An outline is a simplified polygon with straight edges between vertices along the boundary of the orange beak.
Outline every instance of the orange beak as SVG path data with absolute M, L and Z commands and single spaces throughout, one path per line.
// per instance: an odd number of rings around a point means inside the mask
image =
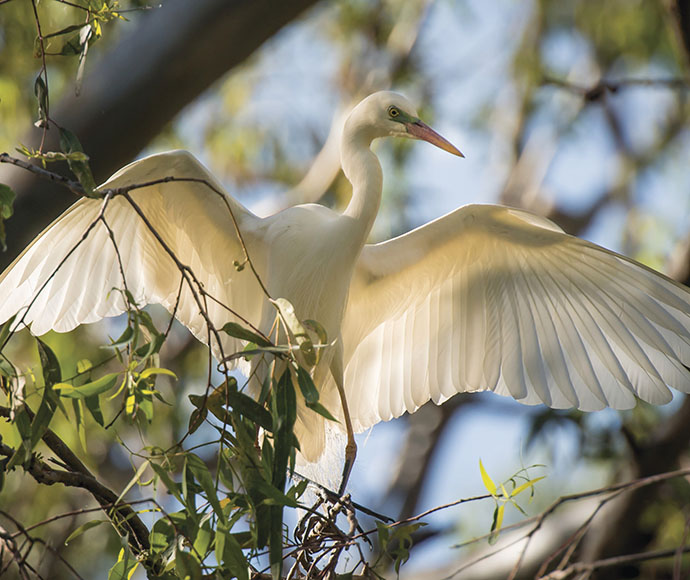
M 454 155 L 464 158 L 464 154 L 447 140 L 420 120 L 416 120 L 405 124 L 409 134 L 417 138 L 428 142 Z

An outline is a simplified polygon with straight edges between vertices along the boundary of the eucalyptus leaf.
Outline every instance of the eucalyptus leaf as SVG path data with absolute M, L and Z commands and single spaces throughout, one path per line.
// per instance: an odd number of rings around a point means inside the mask
M 70 169 L 77 178 L 87 197 L 100 197 L 95 192 L 96 188 L 96 184 L 89 165 L 87 161 L 79 161 L 68 158 L 68 164 Z M 77 137 L 73 133 L 66 129 L 61 127 L 59 130 L 60 136 L 60 146 L 62 151 L 68 155 L 74 152 L 78 152 L 83 153 L 83 149 Z
M 59 391 L 61 396 L 73 398 L 84 398 L 99 395 L 112 389 L 115 385 L 118 379 L 119 373 L 109 373 L 95 380 L 76 387 L 68 384 L 62 383 L 56 384 L 54 388 Z
M 315 350 L 309 334 L 296 315 L 294 310 L 294 306 L 285 298 L 280 298 L 271 301 L 278 310 L 282 319 L 297 343 L 306 363 L 310 366 L 314 366 L 317 361 Z
M 16 195 L 10 187 L 4 184 L 0 184 L 0 245 L 3 251 L 6 251 L 6 234 L 4 222 L 12 216 L 14 210 L 13 206 Z M 0 345 L 4 344 L 3 340 Z
M 239 324 L 232 322 L 228 322 L 220 329 L 231 337 L 257 344 L 256 345 L 265 347 L 272 346 L 272 343 L 260 335 L 250 330 Z
M 65 545 L 67 545 L 73 540 L 87 531 L 95 527 L 105 523 L 109 523 L 109 520 L 101 519 L 95 519 L 97 520 L 92 520 L 80 526 L 71 533 L 65 540 Z
M 195 478 L 204 491 L 209 502 L 219 518 L 224 519 L 224 515 L 218 498 L 213 478 L 204 462 L 196 455 L 192 453 L 188 453 L 185 457 L 185 461 L 188 469 L 192 472 Z
M 38 119 L 35 124 L 38 127 L 42 128 L 47 126 L 49 111 L 48 88 L 41 73 L 36 78 L 34 84 L 34 93 L 37 99 L 38 105 Z

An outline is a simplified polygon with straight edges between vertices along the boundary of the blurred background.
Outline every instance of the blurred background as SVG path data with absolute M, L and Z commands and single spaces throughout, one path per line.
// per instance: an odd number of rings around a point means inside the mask
M 248 208 L 262 215 L 296 203 L 313 200 L 342 210 L 351 191 L 339 168 L 338 135 L 347 110 L 372 91 L 392 88 L 419 105 L 420 116 L 467 155 L 462 161 L 422 143 L 392 141 L 375 145 L 384 170 L 384 199 L 371 241 L 394 237 L 469 202 L 512 204 L 548 216 L 569 232 L 628 255 L 687 284 L 690 249 L 690 116 L 688 74 L 690 59 L 690 15 L 687 3 L 656 0 L 494 0 L 395 0 L 252 2 L 166 0 L 161 5 L 121 0 L 122 19 L 102 22 L 100 38 L 94 29 L 85 59 L 65 48 L 69 34 L 47 39 L 50 117 L 79 136 L 99 183 L 136 157 L 172 148 L 190 149 Z M 584 414 L 526 407 L 494 395 L 461 396 L 362 433 L 350 488 L 355 500 L 398 520 L 462 498 L 486 493 L 479 471 L 479 458 L 495 482 L 503 481 L 528 465 L 530 477 L 546 475 L 525 511 L 535 516 L 559 496 L 688 465 L 690 405 L 680 396 L 662 409 L 641 405 L 631 411 Z M 202 347 L 180 328 L 161 355 L 181 379 L 160 389 L 173 406 L 156 408 L 156 420 L 144 430 L 121 421 L 108 431 L 88 423 L 83 434 L 83 459 L 111 489 L 122 489 L 137 468 L 136 452 L 149 445 L 168 446 L 185 432 L 191 407 L 186 395 L 204 390 L 206 366 Z M 496 549 L 485 541 L 459 546 L 490 531 L 494 502 L 487 500 L 438 511 L 428 517 L 401 577 L 450 578 L 505 578 L 518 556 L 509 550 L 463 571 L 475 557 Z M 589 558 L 676 547 L 687 541 L 690 489 L 684 479 L 624 496 L 621 504 L 596 519 L 583 551 Z M 35 80 L 42 63 L 35 57 L 36 25 L 32 2 L 0 1 L 0 150 L 12 153 L 21 144 L 36 148 L 44 136 L 36 122 Z M 40 230 L 73 201 L 71 194 L 3 163 L 0 178 L 18 193 L 14 217 L 7 223 L 8 249 L 0 258 L 4 268 Z M 0 494 L 0 526 L 13 528 L 5 513 L 26 525 L 90 505 L 87 495 L 37 487 L 27 475 L 11 472 Z M 103 525 L 64 547 L 64 539 L 82 521 L 77 513 L 42 529 L 46 541 L 77 566 L 83 577 L 102 577 L 121 547 L 116 536 Z M 119 334 L 114 321 L 47 338 L 62 360 L 98 359 L 97 341 Z M 590 513 L 592 505 L 562 510 L 532 545 L 535 562 L 562 543 Z M 44 36 L 85 20 L 85 11 L 66 2 L 45 0 L 36 6 Z M 601 577 L 673 578 L 673 558 L 612 571 Z M 36 367 L 37 357 L 28 334 L 13 341 L 17 361 Z M 50 578 L 74 577 L 46 549 L 40 569 Z M 58 416 L 53 428 L 78 450 L 79 434 Z M 506 524 L 525 518 L 517 509 L 507 509 Z M 47 132 L 46 149 L 57 149 L 55 130 Z M 3 421 L 0 436 L 13 437 Z M 534 577 L 535 568 L 525 567 L 524 577 Z

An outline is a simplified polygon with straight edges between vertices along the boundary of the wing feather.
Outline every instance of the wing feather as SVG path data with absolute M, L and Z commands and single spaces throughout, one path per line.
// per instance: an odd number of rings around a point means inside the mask
M 182 275 L 174 260 L 125 198 L 116 196 L 106 202 L 94 199 L 81 199 L 48 227 L 0 277 L 0 323 L 20 311 L 16 326 L 29 324 L 36 335 L 52 330 L 67 331 L 79 325 L 122 313 L 127 307 L 121 290 L 128 289 L 138 304 L 159 303 L 172 312 L 177 305 L 176 317 L 202 341 L 209 342 L 208 330 L 190 286 L 181 284 Z M 225 306 L 209 300 L 207 306 L 210 318 L 217 328 L 233 318 L 228 307 L 250 320 L 261 320 L 262 293 L 250 271 L 237 272 L 231 262 L 242 259 L 242 248 L 235 234 L 230 210 L 238 221 L 253 259 L 261 268 L 263 257 L 261 238 L 262 221 L 229 196 L 219 194 L 223 189 L 201 164 L 187 152 L 175 151 L 145 158 L 118 171 L 102 188 L 120 188 L 166 177 L 173 177 L 197 181 L 173 181 L 131 190 L 131 197 L 177 259 L 191 270 L 205 290 Z M 223 347 L 236 349 L 240 346 L 228 338 Z M 214 191 L 199 180 L 212 184 Z
M 656 404 L 669 401 L 672 395 L 668 386 L 690 393 L 690 373 L 685 366 L 690 360 L 690 290 L 621 255 L 567 235 L 547 220 L 522 211 L 498 206 L 467 206 L 398 238 L 364 248 L 352 283 L 342 331 L 345 356 L 345 382 L 355 426 L 361 430 L 380 420 L 413 411 L 430 398 L 439 403 L 458 391 L 492 390 L 527 403 L 594 410 L 605 407 L 628 408 L 635 404 L 635 396 Z

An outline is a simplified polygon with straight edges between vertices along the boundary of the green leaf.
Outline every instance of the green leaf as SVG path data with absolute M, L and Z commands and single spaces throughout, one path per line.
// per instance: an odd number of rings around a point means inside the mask
M 32 431 L 30 418 L 26 409 L 22 403 L 15 412 L 14 425 L 22 440 L 22 444 L 18 446 L 6 465 L 4 470 L 9 470 L 15 466 L 23 464 L 30 456 L 31 451 L 30 444 Z
M 326 331 L 324 327 L 318 321 L 311 319 L 307 319 L 301 322 L 305 328 L 318 336 L 320 346 L 328 344 L 328 336 Z M 318 348 L 315 349 L 316 359 L 316 364 L 318 364 L 322 350 Z
M 151 549 L 154 554 L 159 554 L 169 551 L 174 544 L 175 534 L 175 530 L 172 524 L 166 517 L 162 517 L 155 522 L 149 535 Z
M 421 527 L 427 525 L 422 522 L 418 522 L 397 526 L 393 528 L 389 543 L 393 547 L 389 550 L 395 561 L 395 569 L 398 574 L 400 568 L 409 558 L 411 548 L 413 544 L 412 534 Z
M 294 508 L 298 508 L 300 507 L 297 501 L 284 493 L 265 480 L 259 478 L 254 482 L 254 490 L 260 492 L 265 499 L 263 500 L 265 504 L 273 506 L 285 506 Z
M 38 127 L 42 128 L 47 126 L 48 120 L 49 103 L 48 98 L 48 89 L 41 73 L 36 78 L 34 85 L 34 93 L 37 99 L 38 105 L 38 121 L 34 124 Z
M 180 550 L 176 550 L 175 563 L 175 569 L 177 576 L 180 580 L 202 580 L 202 571 L 199 563 L 190 553 Z
M 207 417 L 207 409 L 200 409 L 196 408 L 191 414 L 188 423 L 188 428 L 187 430 L 190 435 L 196 432 L 203 423 Z
M 98 197 L 98 194 L 94 193 L 96 189 L 96 184 L 89 165 L 87 161 L 80 161 L 69 159 L 68 164 L 71 170 L 77 178 L 87 197 Z M 74 152 L 79 152 L 83 153 L 83 149 L 77 137 L 71 132 L 61 127 L 59 130 L 60 136 L 60 146 L 62 151 L 68 155 Z
M 382 551 L 386 551 L 390 538 L 390 527 L 387 525 L 377 520 L 376 522 L 378 539 L 379 546 Z
M 487 490 L 492 496 L 496 496 L 497 490 L 495 484 L 486 471 L 482 463 L 481 458 L 479 461 L 479 465 L 481 477 L 484 485 Z
M 213 531 L 211 530 L 210 517 L 206 517 L 198 531 L 193 544 L 193 551 L 201 557 L 202 561 L 209 552 L 209 548 L 213 539 Z
M 215 553 L 217 562 L 222 562 L 224 567 L 237 577 L 238 580 L 249 580 L 249 573 L 247 560 L 243 552 L 239 543 L 233 534 L 229 533 L 227 524 L 219 522 L 216 529 L 215 540 Z
M 88 359 L 81 359 L 77 362 L 76 369 L 78 374 L 84 374 L 89 370 L 93 368 L 93 363 Z
M 119 373 L 109 373 L 95 380 L 76 387 L 65 383 L 58 383 L 53 387 L 59 391 L 60 395 L 64 397 L 75 398 L 86 398 L 102 394 L 112 389 L 116 384 Z
M 38 338 L 36 338 L 40 362 L 41 362 L 43 378 L 46 385 L 53 385 L 61 381 L 61 371 L 58 359 L 50 347 Z
M 284 298 L 279 298 L 271 301 L 278 310 L 283 321 L 291 333 L 294 337 L 307 365 L 314 366 L 317 361 L 316 353 L 311 340 L 305 328 L 295 314 L 294 307 L 289 301 Z
M 190 469 L 198 483 L 199 483 L 204 491 L 209 502 L 219 518 L 224 519 L 224 514 L 217 496 L 216 489 L 213 478 L 206 465 L 198 456 L 192 453 L 188 453 L 185 457 L 185 461 L 188 469 Z
M 55 32 L 50 33 L 43 36 L 44 40 L 62 35 L 68 34 L 75 31 L 79 30 L 85 25 L 81 24 L 74 24 L 76 25 L 71 25 L 61 29 Z
M 31 423 L 31 438 L 29 452 L 33 449 L 43 436 L 50 424 L 58 405 L 58 397 L 53 389 L 53 385 L 61 380 L 61 370 L 56 356 L 47 344 L 36 338 L 39 355 L 45 384 L 42 401 Z
M 150 423 L 152 422 L 154 415 L 153 403 L 153 399 L 151 391 L 142 391 L 135 396 L 136 400 L 137 398 L 138 407 L 143 413 L 147 421 Z
M 219 419 L 225 423 L 230 423 L 225 411 L 222 409 L 222 405 L 226 403 L 233 409 L 237 411 L 261 427 L 270 432 L 273 432 L 273 423 L 271 415 L 265 408 L 250 397 L 237 391 L 218 389 L 207 398 L 207 408 Z M 189 395 L 190 402 L 200 409 L 203 403 L 204 397 L 199 395 Z
M 120 551 L 117 562 L 110 570 L 108 576 L 108 580 L 129 580 L 138 566 L 138 562 L 130 556 L 128 548 L 125 546 Z M 125 543 L 128 538 L 128 534 L 125 537 L 121 538 L 121 542 Z
M 338 421 L 322 404 L 318 402 L 308 403 L 305 405 L 310 409 L 314 411 L 322 416 L 328 420 L 338 422 Z
M 489 543 L 493 544 L 497 541 L 502 524 L 505 510 L 505 503 L 501 503 L 500 505 L 497 505 L 494 511 L 493 520 L 491 528 L 491 534 L 489 538 Z
M 6 234 L 4 222 L 12 216 L 14 211 L 13 204 L 16 197 L 15 193 L 9 186 L 0 183 L 0 245 L 3 251 L 6 251 Z M 9 328 L 14 317 L 6 324 L 9 333 Z M 0 341 L 0 346 L 4 344 L 6 337 Z
M 83 401 L 79 399 L 71 399 L 72 404 L 75 417 L 75 424 L 78 437 L 82 449 L 85 453 L 87 452 L 86 435 L 85 427 L 83 418 L 84 414 Z
M 242 358 L 249 360 L 255 355 L 260 355 L 266 353 L 277 355 L 284 355 L 291 352 L 290 348 L 286 346 L 274 346 L 258 347 L 254 348 L 246 348 L 241 351 L 229 355 L 225 357 L 224 361 L 230 361 Z
M 0 351 L 4 347 L 10 335 L 12 326 L 17 315 L 16 314 L 5 322 L 0 330 Z
M 319 395 L 310 373 L 300 366 L 297 366 L 297 373 L 298 385 L 307 405 L 317 402 L 319 399 Z
M 328 344 L 328 336 L 326 331 L 322 324 L 315 320 L 311 319 L 305 319 L 302 323 L 305 328 L 313 332 L 318 336 L 320 344 Z
M 147 468 L 150 464 L 150 461 L 146 460 L 139 467 L 133 476 L 126 485 L 120 493 L 114 504 L 115 505 L 119 504 L 122 499 L 126 494 L 135 484 L 139 482 L 143 474 Z
M 272 401 L 272 414 L 274 430 L 274 455 L 272 479 L 273 486 L 284 495 L 285 484 L 287 475 L 288 461 L 292 453 L 293 426 L 296 420 L 296 399 L 290 371 L 286 369 L 275 386 Z M 283 505 L 270 506 L 269 515 L 270 522 L 269 535 L 269 560 L 273 579 L 280 579 L 282 572 L 282 553 L 283 541 L 282 536 L 283 528 L 282 523 Z
M 183 499 L 180 493 L 180 486 L 175 482 L 171 478 L 167 471 L 161 466 L 153 462 L 150 462 L 150 465 L 153 470 L 158 476 L 164 484 L 168 490 L 176 499 L 182 503 L 184 503 Z
M 100 407 L 100 403 L 98 395 L 93 396 L 85 397 L 84 402 L 86 407 L 89 411 L 94 420 L 101 426 L 104 426 L 104 420 L 102 412 Z
M 162 368 L 147 368 L 140 373 L 140 378 L 145 379 L 151 376 L 161 374 L 170 376 L 176 379 L 178 379 L 174 372 L 168 369 Z
M 127 326 L 119 338 L 107 346 L 110 347 L 123 346 L 131 342 L 134 336 L 134 330 L 132 326 Z
M 523 491 L 527 489 L 532 487 L 535 483 L 545 478 L 545 476 L 541 476 L 526 482 L 516 488 L 511 492 L 510 497 L 514 497 L 513 498 Z
M 65 545 L 67 545 L 73 540 L 85 532 L 95 527 L 104 523 L 109 523 L 109 520 L 99 519 L 95 519 L 97 520 L 92 520 L 80 526 L 76 529 L 69 535 L 65 541 Z
M 79 34 L 76 34 L 71 37 L 65 41 L 60 50 L 59 54 L 65 56 L 72 56 L 80 54 L 81 48 L 79 42 Z M 82 28 L 79 25 L 78 28 Z
M 262 336 L 251 331 L 239 324 L 231 322 L 228 322 L 223 326 L 221 330 L 230 336 L 259 345 L 264 347 L 273 346 L 271 342 L 267 340 Z
M 144 344 L 135 350 L 135 354 L 143 359 L 146 359 L 150 357 L 159 352 L 162 346 L 165 341 L 165 335 L 156 334 L 152 340 Z

